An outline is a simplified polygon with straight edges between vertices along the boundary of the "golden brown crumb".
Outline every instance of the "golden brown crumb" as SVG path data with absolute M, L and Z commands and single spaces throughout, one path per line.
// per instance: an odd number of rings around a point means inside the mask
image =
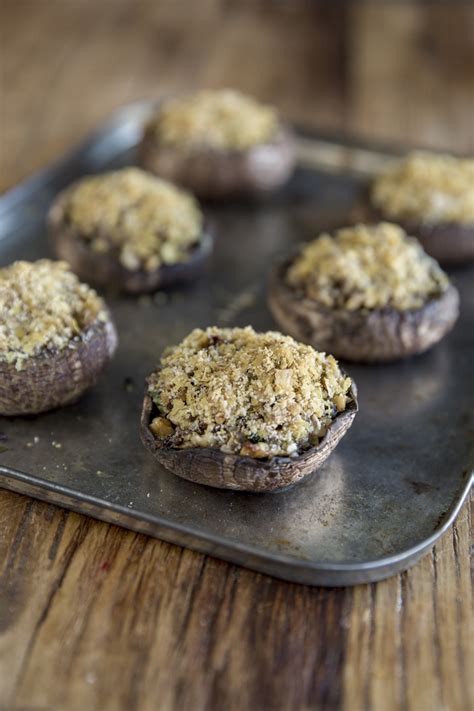
M 474 159 L 461 159 L 448 155 L 442 155 L 425 152 L 413 152 L 405 158 L 391 166 L 374 181 L 372 192 L 372 203 L 387 216 L 394 220 L 399 219 L 427 223 L 444 223 L 449 222 L 469 224 L 474 223 Z
M 389 223 L 382 223 L 373 226 L 359 225 L 339 230 L 334 236 L 323 234 L 306 246 L 288 269 L 287 282 L 291 287 L 301 289 L 305 296 L 333 309 L 376 309 L 391 307 L 402 311 L 421 307 L 430 299 L 445 291 L 448 285 L 448 278 L 434 259 L 428 256 L 416 240 L 407 236 L 403 228 Z
M 150 124 L 162 143 L 187 148 L 206 146 L 222 150 L 243 150 L 272 140 L 278 129 L 278 119 L 276 111 L 270 106 L 261 104 L 252 98 L 233 90 L 226 89 L 217 91 L 201 91 L 191 95 L 166 101 Z
M 294 455 L 317 443 L 338 411 L 346 407 L 351 380 L 343 375 L 335 359 L 278 332 L 256 333 L 251 327 L 227 329 L 211 327 L 192 331 L 179 345 L 166 352 L 161 361 L 161 368 L 149 379 L 149 392 L 159 411 L 175 428 L 169 444 L 177 448 L 207 447 L 258 458 Z
M 45 350 L 60 350 L 68 346 L 72 340 L 80 334 L 97 319 L 105 320 L 107 317 L 104 304 L 93 289 L 79 281 L 64 262 L 57 262 L 44 259 L 34 262 L 18 261 L 0 270 L 0 359 L 9 363 L 14 363 L 18 370 L 22 368 L 25 360 Z
M 66 206 L 67 216 L 83 238 L 90 242 L 91 248 L 99 254 L 118 249 L 120 263 L 127 269 L 154 271 L 163 264 L 173 264 L 188 260 L 190 248 L 198 242 L 201 236 L 203 219 L 200 209 L 192 196 L 176 187 L 137 168 L 126 168 L 121 170 L 85 178 L 72 189 Z

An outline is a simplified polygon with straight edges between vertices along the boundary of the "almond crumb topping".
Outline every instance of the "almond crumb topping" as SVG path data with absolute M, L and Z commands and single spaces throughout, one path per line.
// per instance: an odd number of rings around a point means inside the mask
M 426 152 L 413 152 L 403 159 L 389 166 L 374 182 L 372 189 L 372 203 L 389 218 L 426 223 L 449 223 L 474 224 L 474 159 L 461 159 L 453 156 Z
M 153 176 L 137 168 L 132 167 L 82 179 L 70 192 L 65 211 L 70 222 L 97 253 L 117 252 L 121 265 L 130 270 L 144 269 L 152 272 L 162 265 L 188 261 L 191 248 L 199 242 L 202 232 L 203 217 L 198 205 L 192 196 L 168 182 Z
M 337 413 L 345 409 L 349 401 L 350 378 L 344 376 L 334 358 L 277 332 L 256 333 L 252 328 L 226 328 L 210 327 L 205 330 L 195 329 L 177 346 L 166 351 L 161 360 L 161 367 L 149 378 L 149 392 L 162 417 L 154 419 L 150 428 L 156 434 L 166 430 L 169 445 L 177 448 L 206 447 L 257 458 L 280 456 L 293 456 L 318 443 Z
M 97 320 L 105 320 L 107 316 L 103 300 L 88 285 L 81 283 L 69 269 L 66 263 L 44 259 L 34 262 L 18 261 L 0 270 L 0 359 L 15 365 L 18 370 L 22 369 L 26 360 L 39 354 L 46 350 L 53 351 L 61 350 L 69 346 L 72 340 L 80 336 L 87 327 Z
M 221 150 L 243 150 L 272 140 L 278 129 L 279 121 L 275 109 L 237 91 L 228 89 L 214 91 L 206 90 L 182 97 L 166 101 L 149 124 L 162 144 L 188 148 L 206 146 Z
M 359 225 L 338 230 L 334 236 L 324 233 L 304 247 L 287 271 L 286 278 L 288 285 L 302 291 L 305 296 L 329 308 L 346 310 L 393 308 L 401 311 L 420 308 L 430 299 L 442 294 L 448 286 L 449 280 L 436 261 L 426 254 L 417 240 L 408 236 L 401 227 L 387 222 L 371 226 Z

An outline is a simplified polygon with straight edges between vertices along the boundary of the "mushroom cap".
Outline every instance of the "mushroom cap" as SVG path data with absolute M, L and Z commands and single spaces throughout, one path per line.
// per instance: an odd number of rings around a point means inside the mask
M 85 391 L 96 383 L 102 371 L 113 355 L 117 345 L 117 336 L 115 327 L 108 317 L 105 321 L 97 319 L 85 329 L 63 349 L 55 351 L 44 351 L 27 359 L 20 371 L 13 364 L 0 361 L 0 415 L 12 416 L 19 415 L 36 414 L 68 404 L 78 399 Z
M 268 293 L 268 305 L 275 319 L 284 332 L 320 350 L 332 353 L 338 358 L 358 362 L 389 362 L 423 352 L 439 341 L 451 330 L 459 315 L 459 293 L 451 283 L 446 290 L 438 296 L 430 299 L 421 308 L 402 311 L 392 308 L 361 310 L 330 309 L 302 295 L 286 283 L 285 276 L 294 255 L 277 263 L 271 274 Z
M 197 447 L 182 449 L 167 446 L 166 441 L 155 436 L 149 428 L 154 405 L 150 396 L 146 394 L 144 398 L 140 426 L 141 438 L 144 445 L 162 465 L 176 475 L 193 482 L 219 488 L 261 493 L 281 491 L 303 480 L 322 465 L 350 427 L 358 410 L 357 391 L 356 384 L 352 383 L 349 393 L 351 399 L 345 411 L 337 414 L 319 444 L 294 457 L 278 456 L 265 460 L 224 452 L 218 449 Z
M 285 183 L 292 174 L 296 159 L 293 133 L 288 126 L 281 124 L 273 140 L 243 150 L 225 151 L 203 146 L 192 149 L 181 149 L 160 143 L 150 126 L 146 126 L 139 148 L 139 161 L 142 167 L 149 171 L 189 189 L 199 197 L 210 198 L 223 198 L 236 195 L 265 193 L 276 189 Z
M 83 239 L 78 229 L 67 220 L 66 207 L 71 187 L 59 194 L 49 211 L 48 222 L 50 240 L 55 253 L 61 259 L 65 260 L 80 278 L 94 285 L 132 294 L 146 293 L 193 280 L 199 276 L 213 248 L 213 237 L 211 229 L 206 225 L 199 241 L 190 251 L 190 257 L 187 261 L 169 265 L 163 264 L 157 270 L 147 271 L 143 269 L 131 270 L 123 266 L 115 252 L 100 253 L 93 251 L 85 239 Z

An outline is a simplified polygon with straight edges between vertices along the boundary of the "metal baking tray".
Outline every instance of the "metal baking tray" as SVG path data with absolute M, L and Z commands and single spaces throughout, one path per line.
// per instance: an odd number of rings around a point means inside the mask
M 462 296 L 462 315 L 453 333 L 428 354 L 390 366 L 346 366 L 360 388 L 360 411 L 351 430 L 321 470 L 300 485 L 284 493 L 260 495 L 217 490 L 182 481 L 159 466 L 139 442 L 138 425 L 145 376 L 154 368 L 164 347 L 180 340 L 193 326 L 251 324 L 258 330 L 276 328 L 265 304 L 265 281 L 272 259 L 331 224 L 342 224 L 371 172 L 387 159 L 387 152 L 307 132 L 299 137 L 300 166 L 288 187 L 270 199 L 206 206 L 218 234 L 214 257 L 206 274 L 196 284 L 150 297 L 109 299 L 120 337 L 118 353 L 97 387 L 75 405 L 36 417 L 0 418 L 0 486 L 288 580 L 315 585 L 347 585 L 381 579 L 409 567 L 432 546 L 453 521 L 469 491 L 472 475 L 473 394 L 474 270 L 465 268 L 452 274 Z M 4 265 L 18 258 L 33 259 L 49 255 L 44 216 L 57 191 L 82 175 L 133 163 L 141 124 L 151 109 L 148 103 L 135 103 L 120 110 L 80 148 L 0 198 L 0 263 Z

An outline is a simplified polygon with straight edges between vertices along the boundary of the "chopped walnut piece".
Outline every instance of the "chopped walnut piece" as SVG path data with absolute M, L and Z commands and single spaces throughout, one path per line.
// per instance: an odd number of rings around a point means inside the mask
M 271 141 L 278 129 L 278 117 L 274 109 L 236 91 L 227 89 L 218 91 L 201 91 L 191 95 L 169 100 L 164 103 L 155 117 L 149 123 L 160 141 L 164 144 L 187 148 L 206 146 L 222 150 L 244 150 L 256 145 Z
M 243 456 L 248 456 L 259 459 L 262 458 L 267 458 L 269 454 L 269 447 L 266 443 L 262 442 L 255 443 L 249 442 L 245 442 L 241 448 L 239 454 Z
M 346 310 L 393 308 L 403 311 L 420 308 L 430 299 L 444 293 L 450 281 L 436 261 L 427 255 L 417 240 L 408 236 L 401 227 L 388 223 L 381 223 L 373 226 L 359 225 L 338 230 L 334 236 L 325 233 L 305 246 L 288 269 L 286 277 L 289 286 L 303 291 L 305 296 L 316 301 L 329 308 Z
M 68 347 L 73 339 L 79 337 L 86 328 L 98 319 L 103 320 L 107 318 L 104 302 L 92 288 L 82 283 L 70 270 L 66 263 L 43 259 L 35 262 L 18 261 L 0 270 L 0 360 L 15 364 L 17 369 L 22 369 L 25 360 L 39 354 L 44 350 L 55 351 Z
M 171 422 L 167 418 L 158 416 L 153 419 L 149 426 L 151 431 L 157 436 L 161 438 L 165 438 L 171 436 L 174 432 L 174 428 Z
M 336 407 L 338 412 L 341 412 L 345 410 L 346 404 L 347 399 L 345 394 L 339 394 L 334 397 L 334 403 Z
M 133 167 L 85 178 L 76 184 L 69 193 L 66 205 L 66 213 L 70 222 L 94 251 L 102 254 L 115 250 L 121 263 L 128 270 L 135 271 L 141 268 L 147 271 L 155 271 L 162 264 L 173 264 L 188 260 L 190 251 L 199 241 L 202 235 L 203 216 L 195 200 L 191 195 L 169 183 Z
M 292 456 L 315 444 L 324 434 L 335 415 L 349 400 L 350 378 L 344 376 L 334 358 L 277 332 L 257 333 L 250 327 L 229 329 L 211 328 L 194 330 L 176 347 L 167 349 L 161 360 L 161 367 L 149 378 L 149 393 L 155 404 L 176 429 L 168 442 L 178 448 L 205 447 L 255 457 Z
M 372 189 L 372 202 L 383 214 L 392 219 L 428 223 L 449 223 L 474 224 L 474 159 L 463 159 L 452 156 L 425 152 L 413 152 L 400 161 L 392 164 L 375 179 Z

